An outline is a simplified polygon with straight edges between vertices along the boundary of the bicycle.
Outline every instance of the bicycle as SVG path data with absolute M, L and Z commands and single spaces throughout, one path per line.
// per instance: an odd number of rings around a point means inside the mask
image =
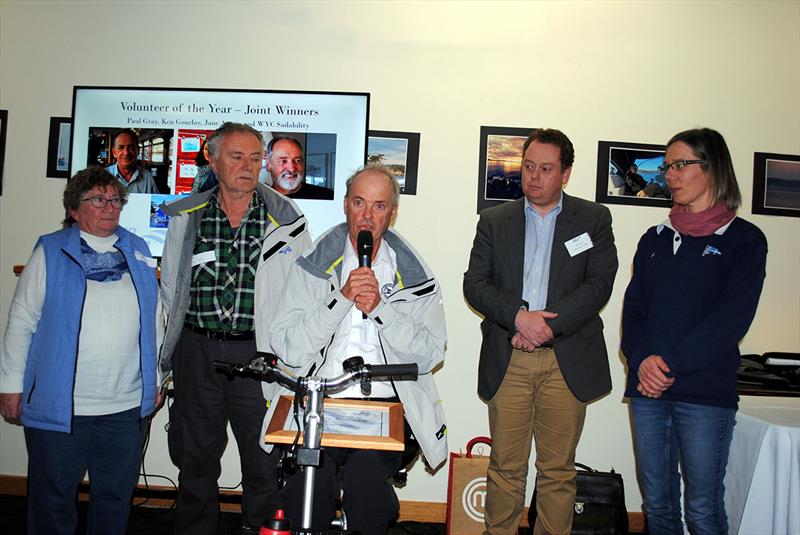
M 239 364 L 215 362 L 217 368 L 229 374 L 234 373 L 256 377 L 265 382 L 277 382 L 295 393 L 295 407 L 303 397 L 307 397 L 303 417 L 303 444 L 297 449 L 296 458 L 297 465 L 303 467 L 304 473 L 301 531 L 294 533 L 307 533 L 311 526 L 316 470 L 320 466 L 322 457 L 321 439 L 324 431 L 323 404 L 324 394 L 338 393 L 360 380 L 362 393 L 369 396 L 372 380 L 416 380 L 418 373 L 418 364 L 390 364 L 382 365 L 364 364 L 362 356 L 351 357 L 343 363 L 344 372 L 337 376 L 328 378 L 316 376 L 298 377 L 278 367 L 279 358 L 275 355 L 265 352 L 257 352 L 255 357 L 246 364 Z

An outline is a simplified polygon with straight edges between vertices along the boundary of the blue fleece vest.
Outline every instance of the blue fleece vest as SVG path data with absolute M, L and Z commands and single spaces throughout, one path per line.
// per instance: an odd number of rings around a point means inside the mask
M 23 384 L 22 422 L 26 426 L 47 430 L 71 432 L 73 410 L 73 395 L 80 329 L 102 329 L 104 325 L 81 325 L 82 314 L 86 290 L 86 277 L 80 247 L 80 232 L 77 226 L 41 236 L 37 244 L 43 247 L 46 269 L 45 298 L 41 315 L 29 349 Z M 138 299 L 140 328 L 139 347 L 143 390 L 141 404 L 141 417 L 152 414 L 155 402 L 157 353 L 155 324 L 158 287 L 154 267 L 148 266 L 144 259 L 150 257 L 149 249 L 142 239 L 119 226 L 116 233 L 119 238 L 115 245 L 125 256 Z

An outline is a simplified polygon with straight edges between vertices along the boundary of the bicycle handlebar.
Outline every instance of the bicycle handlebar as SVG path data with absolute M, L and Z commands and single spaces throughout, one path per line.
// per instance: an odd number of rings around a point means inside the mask
M 372 380 L 390 379 L 403 380 L 416 380 L 419 374 L 417 363 L 409 364 L 365 365 L 370 371 Z
M 337 376 L 328 378 L 314 377 L 298 377 L 291 374 L 278 367 L 278 357 L 272 353 L 264 352 L 257 352 L 255 357 L 246 364 L 238 364 L 215 361 L 215 367 L 229 373 L 256 374 L 263 380 L 270 382 L 274 381 L 296 392 L 308 390 L 309 381 L 314 381 L 319 384 L 318 390 L 322 392 L 334 392 L 342 390 L 346 387 L 361 380 L 416 380 L 418 376 L 418 367 L 417 363 L 409 364 L 389 364 L 385 365 L 361 364 L 354 366 Z

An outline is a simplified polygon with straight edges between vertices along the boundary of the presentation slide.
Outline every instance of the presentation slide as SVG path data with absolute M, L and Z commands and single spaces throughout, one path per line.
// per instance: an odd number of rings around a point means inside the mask
M 312 237 L 316 237 L 333 225 L 344 220 L 342 208 L 346 178 L 365 163 L 368 126 L 369 93 L 252 90 L 100 87 L 76 86 L 73 92 L 71 174 L 89 165 L 103 165 L 114 171 L 118 156 L 124 161 L 125 156 L 113 148 L 116 138 L 125 139 L 120 133 L 129 128 L 138 136 L 137 170 L 152 177 L 147 193 L 131 193 L 120 219 L 120 225 L 146 239 L 154 256 L 161 256 L 168 220 L 159 206 L 191 192 L 197 175 L 204 162 L 202 154 L 205 139 L 225 121 L 246 123 L 262 133 L 267 143 L 275 137 L 291 137 L 302 152 L 301 178 L 308 184 L 315 186 L 313 198 L 293 198 L 307 217 Z M 270 186 L 274 179 L 267 167 L 267 155 L 265 151 L 260 180 Z

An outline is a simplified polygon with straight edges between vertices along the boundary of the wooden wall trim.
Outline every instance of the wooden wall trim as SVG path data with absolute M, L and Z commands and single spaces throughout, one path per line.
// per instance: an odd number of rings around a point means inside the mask
M 4 495 L 21 496 L 25 496 L 27 493 L 27 480 L 26 476 L 4 475 L 0 475 L 0 494 Z

